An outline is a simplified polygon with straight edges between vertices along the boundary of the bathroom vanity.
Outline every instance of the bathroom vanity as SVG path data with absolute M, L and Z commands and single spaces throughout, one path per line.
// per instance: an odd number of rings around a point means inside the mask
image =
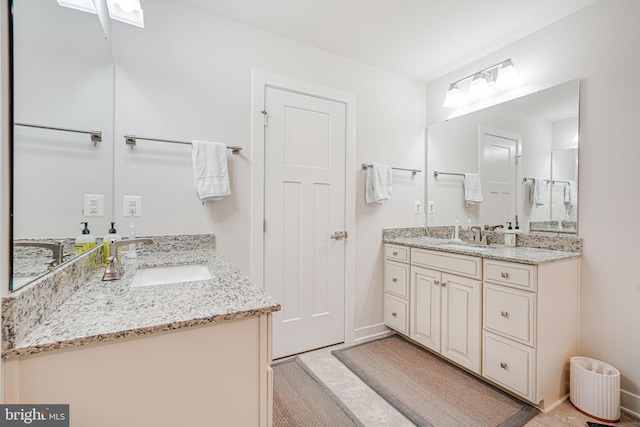
M 385 234 L 384 297 L 385 324 L 415 342 L 483 379 L 547 412 L 565 400 L 569 392 L 568 369 L 569 357 L 577 355 L 578 327 L 579 252 L 524 247 L 508 248 L 500 245 L 478 246 L 415 235 L 395 235 Z
M 4 395 L 5 403 L 53 403 L 70 404 L 71 426 L 113 426 L 240 425 L 271 426 L 272 379 L 271 374 L 271 313 L 280 309 L 280 305 L 212 249 L 195 249 L 189 244 L 162 251 L 146 251 L 136 259 L 123 259 L 125 273 L 121 279 L 107 282 L 101 280 L 104 270 L 100 261 L 91 266 L 90 256 L 101 260 L 101 247 L 75 261 L 68 268 L 88 271 L 79 276 L 82 283 L 51 311 L 33 305 L 30 311 L 40 311 L 46 316 L 39 322 L 33 322 L 23 307 L 22 293 L 33 292 L 37 282 L 15 292 L 3 301 L 4 330 L 3 349 L 5 384 Z M 131 286 L 137 270 L 172 265 L 194 265 L 207 266 L 211 279 L 149 286 Z M 57 283 L 64 286 L 64 278 L 57 277 Z M 51 304 L 59 297 L 50 295 Z

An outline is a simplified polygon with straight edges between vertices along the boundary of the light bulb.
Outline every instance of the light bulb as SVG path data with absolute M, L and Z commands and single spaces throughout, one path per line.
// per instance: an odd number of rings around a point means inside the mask
M 478 73 L 474 75 L 469 87 L 468 96 L 474 99 L 479 99 L 487 97 L 490 93 L 489 85 L 488 81 L 488 77 L 486 73 Z
M 502 88 L 508 88 L 516 86 L 520 83 L 520 77 L 518 72 L 511 59 L 507 59 L 502 65 L 498 71 L 498 77 L 497 75 L 496 85 Z
M 462 93 L 457 84 L 451 84 L 446 94 L 443 106 L 451 108 L 455 108 L 460 106 L 464 104 L 466 100 Z

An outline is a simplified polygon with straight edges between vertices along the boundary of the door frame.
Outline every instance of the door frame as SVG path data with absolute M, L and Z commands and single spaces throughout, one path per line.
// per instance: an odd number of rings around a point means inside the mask
M 348 233 L 348 237 L 345 241 L 345 302 L 344 333 L 346 343 L 354 343 L 355 331 L 355 291 L 356 231 L 356 192 L 354 172 L 358 170 L 356 164 L 356 95 L 314 84 L 254 69 L 252 73 L 252 112 L 251 171 L 251 236 L 250 273 L 252 280 L 264 289 L 264 200 L 265 158 L 264 153 L 265 141 L 264 122 L 265 118 L 263 114 L 265 102 L 266 91 L 268 87 L 321 98 L 345 104 L 346 109 L 345 138 L 345 229 Z

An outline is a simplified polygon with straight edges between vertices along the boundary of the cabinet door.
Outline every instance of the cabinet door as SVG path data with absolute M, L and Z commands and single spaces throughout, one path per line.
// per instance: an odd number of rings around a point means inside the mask
M 441 273 L 436 271 L 420 267 L 411 266 L 411 312 L 410 338 L 435 351 L 440 352 L 441 324 L 440 325 L 441 309 Z
M 481 281 L 443 273 L 442 280 L 442 345 L 441 354 L 458 364 L 476 373 L 480 373 L 481 339 Z
M 387 260 L 386 259 L 384 267 L 384 289 L 385 291 L 406 299 L 409 297 L 409 265 Z

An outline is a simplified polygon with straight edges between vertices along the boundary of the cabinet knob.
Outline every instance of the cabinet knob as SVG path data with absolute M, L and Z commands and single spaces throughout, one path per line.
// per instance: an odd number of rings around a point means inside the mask
M 397 312 L 392 312 L 392 317 L 397 318 Z
M 436 285 L 440 285 L 440 281 L 438 280 L 434 280 L 434 284 Z
M 500 362 L 500 367 L 505 370 L 508 370 L 508 364 L 506 363 Z
M 392 278 L 392 282 L 396 283 L 398 281 L 397 278 Z
M 507 318 L 509 317 L 509 313 L 506 311 L 502 311 L 501 310 L 500 315 L 503 317 Z
M 441 282 L 441 286 L 444 287 L 446 287 L 448 283 L 449 282 Z
M 397 256 L 398 254 L 397 250 L 396 252 L 395 250 L 393 253 L 394 256 Z
M 501 272 L 501 277 L 507 279 L 509 279 L 510 276 L 509 273 L 505 272 Z

